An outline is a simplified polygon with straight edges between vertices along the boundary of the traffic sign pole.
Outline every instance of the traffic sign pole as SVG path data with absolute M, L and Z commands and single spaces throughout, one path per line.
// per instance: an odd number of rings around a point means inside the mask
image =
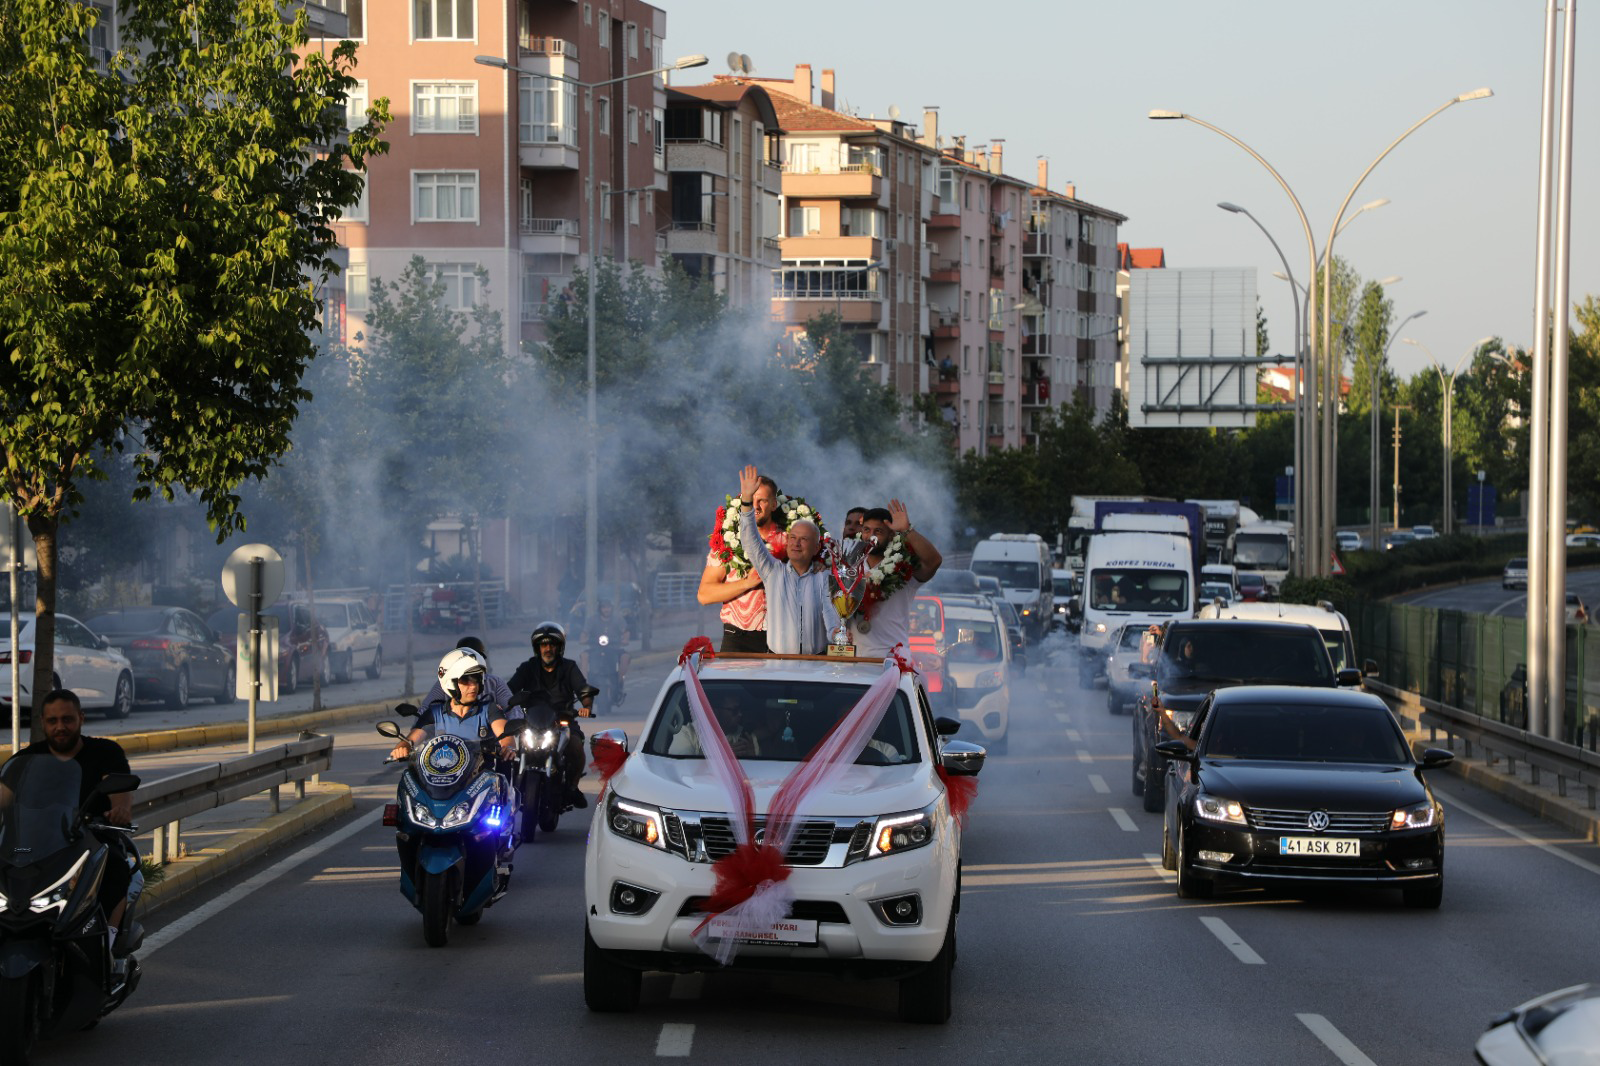
M 251 667 L 250 690 L 248 702 L 247 753 L 252 754 L 256 752 L 256 725 L 260 686 L 261 616 L 264 558 L 255 555 L 251 560 L 250 601 L 250 638 L 251 648 L 250 653 Z
M 285 572 L 282 557 L 276 550 L 264 544 L 249 544 L 236 549 L 224 565 L 222 576 L 223 590 L 232 603 L 249 613 L 247 750 L 252 754 L 256 751 L 256 720 L 261 691 L 262 607 L 276 600 L 284 588 Z M 241 656 L 236 640 L 236 662 Z

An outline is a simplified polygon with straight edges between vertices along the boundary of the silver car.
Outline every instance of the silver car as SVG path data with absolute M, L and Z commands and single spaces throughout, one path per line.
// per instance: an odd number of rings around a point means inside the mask
M 1143 635 L 1147 627 L 1144 623 L 1129 623 L 1120 627 L 1108 643 L 1110 650 L 1106 666 L 1108 711 L 1113 714 L 1131 713 L 1137 699 L 1138 680 L 1129 675 L 1128 664 L 1140 661 Z
M 336 682 L 349 682 L 357 669 L 364 670 L 368 679 L 377 679 L 381 674 L 384 660 L 383 637 L 380 625 L 361 600 L 338 598 L 326 600 L 318 599 L 315 604 L 315 614 L 327 631 L 329 643 L 329 673 Z

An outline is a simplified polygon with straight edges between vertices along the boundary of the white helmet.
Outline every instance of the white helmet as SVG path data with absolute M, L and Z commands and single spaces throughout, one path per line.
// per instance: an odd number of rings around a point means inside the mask
M 459 699 L 458 681 L 464 677 L 476 675 L 480 684 L 480 694 L 482 694 L 488 670 L 487 662 L 475 651 L 469 648 L 455 648 L 445 654 L 440 663 L 437 671 L 440 685 L 444 692 L 453 700 Z

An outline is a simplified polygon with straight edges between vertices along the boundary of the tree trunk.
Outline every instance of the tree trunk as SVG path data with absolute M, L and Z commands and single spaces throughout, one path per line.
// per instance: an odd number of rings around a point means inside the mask
M 41 698 L 56 687 L 53 681 L 56 601 L 57 597 L 58 534 L 59 520 L 53 516 L 34 514 L 26 518 L 35 546 L 37 562 L 32 694 L 30 704 L 36 712 L 42 712 Z M 29 739 L 36 741 L 44 738 L 42 713 L 32 713 Z
M 316 647 L 316 636 L 319 626 L 312 575 L 311 554 L 311 536 L 309 530 L 303 530 L 301 539 L 306 588 L 312 633 L 312 646 Z M 322 708 L 322 678 L 327 672 L 327 657 L 331 649 L 324 649 L 323 665 L 314 671 L 311 712 L 319 712 Z
M 409 698 L 415 695 L 414 660 L 414 633 L 413 616 L 418 602 L 415 592 L 415 573 L 412 546 L 408 538 L 405 554 L 403 613 L 405 620 L 405 653 L 404 696 Z

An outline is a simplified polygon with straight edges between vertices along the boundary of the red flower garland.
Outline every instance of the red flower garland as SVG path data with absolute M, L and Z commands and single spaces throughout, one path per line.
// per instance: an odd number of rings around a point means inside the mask
M 684 646 L 678 658 L 678 665 L 683 666 L 694 654 L 700 654 L 704 659 L 708 660 L 716 658 L 716 653 L 709 637 L 702 635 L 690 638 Z
M 966 823 L 969 809 L 978 792 L 978 783 L 975 777 L 952 775 L 941 765 L 936 767 L 937 773 L 946 790 L 949 807 L 952 816 L 964 827 Z
M 739 846 L 730 854 L 712 864 L 716 879 L 714 891 L 701 905 L 701 910 L 708 913 L 699 927 L 703 928 L 716 916 L 749 899 L 761 885 L 767 882 L 780 882 L 788 878 L 792 870 L 785 864 L 783 852 L 769 845 L 752 843 Z
M 597 737 L 592 743 L 592 765 L 597 772 L 603 790 L 609 781 L 622 767 L 628 756 L 622 744 L 608 737 Z

